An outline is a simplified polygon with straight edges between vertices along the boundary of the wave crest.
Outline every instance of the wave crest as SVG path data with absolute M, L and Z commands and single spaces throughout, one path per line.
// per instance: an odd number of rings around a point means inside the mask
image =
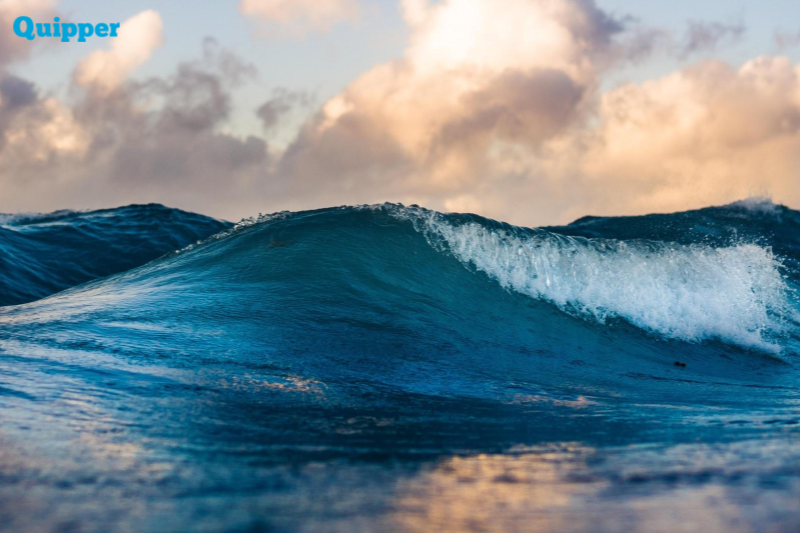
M 413 210 L 398 216 L 415 219 L 415 227 L 427 235 L 433 246 L 445 246 L 461 262 L 487 274 L 505 288 L 553 303 L 567 313 L 592 318 L 602 323 L 612 317 L 622 318 L 639 327 L 672 339 L 694 342 L 716 339 L 742 347 L 781 352 L 776 339 L 785 332 L 788 320 L 796 320 L 795 295 L 784 279 L 781 262 L 768 247 L 745 243 L 719 248 L 698 244 L 685 245 L 653 241 L 624 241 L 563 236 L 544 231 L 505 226 L 497 227 L 422 210 Z

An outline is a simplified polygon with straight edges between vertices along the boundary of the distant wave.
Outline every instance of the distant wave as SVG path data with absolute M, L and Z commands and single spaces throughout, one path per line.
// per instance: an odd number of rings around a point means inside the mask
M 24 225 L 44 221 L 66 219 L 75 216 L 80 216 L 81 213 L 87 213 L 90 211 L 79 211 L 66 209 L 49 213 L 27 212 L 23 212 L 11 214 L 0 213 L 0 225 Z
M 0 214 L 0 306 L 29 302 L 82 283 L 139 266 L 164 254 L 223 230 L 231 224 L 207 217 L 154 204 L 91 211 L 62 210 L 46 214 L 33 213 Z

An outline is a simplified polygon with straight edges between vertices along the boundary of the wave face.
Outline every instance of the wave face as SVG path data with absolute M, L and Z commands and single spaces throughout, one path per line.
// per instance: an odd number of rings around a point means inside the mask
M 207 217 L 154 204 L 90 211 L 60 211 L 48 214 L 32 214 L 0 215 L 0 306 L 27 303 L 88 281 L 124 271 L 144 264 L 165 254 L 224 230 L 230 224 Z
M 796 441 L 800 400 L 798 355 L 799 213 L 767 202 L 751 202 L 684 213 L 628 218 L 586 218 L 559 228 L 523 229 L 473 215 L 448 214 L 391 204 L 275 214 L 245 221 L 206 240 L 132 270 L 84 284 L 40 301 L 0 309 L 0 404 L 8 453 L 0 458 L 0 475 L 38 486 L 38 495 L 20 503 L 17 526 L 52 525 L 55 519 L 110 528 L 155 530 L 304 528 L 423 530 L 428 527 L 521 529 L 538 509 L 550 518 L 541 528 L 568 531 L 610 531 L 651 526 L 664 509 L 683 508 L 687 528 L 793 530 L 799 524 Z M 761 514 L 736 514 L 744 500 L 756 502 Z M 719 508 L 691 507 L 721 492 Z
M 728 343 L 780 352 L 777 340 L 795 314 L 793 291 L 784 279 L 782 263 L 769 248 L 753 244 L 733 243 L 720 247 L 697 243 L 681 244 L 643 239 L 627 241 L 598 238 L 587 239 L 562 236 L 543 230 L 533 231 L 521 228 L 497 228 L 478 222 L 454 223 L 438 213 L 427 217 L 424 230 L 442 239 L 449 251 L 463 263 L 487 274 L 504 287 L 539 300 L 547 300 L 572 315 L 591 317 L 603 325 L 611 317 L 623 318 L 635 325 L 664 337 L 694 342 L 716 338 Z

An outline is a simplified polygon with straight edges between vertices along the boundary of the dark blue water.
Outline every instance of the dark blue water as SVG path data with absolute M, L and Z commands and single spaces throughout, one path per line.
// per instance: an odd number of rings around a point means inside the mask
M 204 239 L 229 227 L 229 223 L 156 204 L 150 204 L 83 212 L 61 211 L 44 215 L 40 214 L 0 215 L 0 305 L 11 305 L 30 302 L 82 283 L 140 266 L 167 253 Z
M 749 202 L 693 212 L 621 219 L 588 218 L 560 228 L 525 229 L 471 215 L 451 215 L 393 205 L 282 213 L 247 221 L 189 248 L 128 271 L 82 285 L 30 304 L 0 308 L 0 529 L 105 531 L 429 530 L 680 531 L 796 531 L 800 524 L 800 411 L 797 272 L 800 213 L 768 202 Z

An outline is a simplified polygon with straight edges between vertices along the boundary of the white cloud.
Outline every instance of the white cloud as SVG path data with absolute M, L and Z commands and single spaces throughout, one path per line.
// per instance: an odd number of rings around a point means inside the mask
M 154 50 L 161 46 L 164 41 L 163 22 L 158 12 L 148 9 L 124 21 L 118 31 L 118 37 L 111 39 L 111 45 L 108 50 L 96 51 L 80 62 L 75 71 L 75 80 L 78 84 L 97 90 L 108 92 L 115 89 L 138 67 L 150 58 Z
M 433 4 L 424 0 L 405 0 L 402 7 L 413 34 L 404 58 L 374 67 L 325 104 L 317 117 L 307 124 L 279 164 L 282 198 L 291 208 L 360 202 L 397 201 L 421 203 L 437 209 L 467 210 L 522 224 L 565 222 L 586 214 L 631 214 L 718 204 L 755 194 L 771 194 L 778 200 L 800 206 L 800 70 L 786 58 L 762 57 L 737 69 L 715 60 L 697 64 L 656 80 L 622 86 L 604 94 L 599 90 L 602 77 L 623 47 L 614 44 L 618 26 L 587 0 L 447 0 Z
M 311 31 L 327 30 L 338 22 L 355 19 L 358 14 L 358 5 L 356 0 L 241 0 L 239 7 L 241 13 L 247 16 L 251 16 L 270 23 L 276 24 L 282 28 L 299 33 Z
M 770 194 L 778 201 L 800 207 L 800 67 L 783 57 L 762 57 L 737 67 L 709 60 L 652 80 L 602 92 L 602 80 L 623 53 L 635 53 L 617 37 L 621 27 L 588 0 L 403 0 L 403 12 L 410 29 L 410 42 L 402 58 L 371 68 L 323 106 L 283 153 L 276 153 L 261 138 L 226 135 L 234 85 L 253 78 L 252 68 L 210 40 L 205 43 L 202 61 L 179 65 L 175 75 L 141 82 L 125 81 L 131 70 L 147 59 L 163 38 L 158 14 L 137 15 L 139 39 L 91 55 L 78 66 L 73 79 L 89 89 L 73 104 L 39 96 L 33 85 L 13 77 L 0 78 L 0 210 L 35 209 L 157 201 L 231 218 L 258 212 L 368 202 L 401 201 L 446 210 L 470 211 L 525 225 L 565 222 L 587 214 L 632 214 L 683 209 L 727 202 L 754 194 Z M 259 108 L 259 116 L 268 128 L 304 101 L 301 97 L 278 93 Z M 723 31 L 694 41 L 705 50 L 730 34 Z M 27 51 L 0 48 L 0 58 L 17 58 Z
M 122 83 L 113 91 L 105 90 L 106 85 L 91 85 L 92 90 L 74 92 L 74 101 L 40 96 L 33 83 L 11 76 L 0 77 L 0 183 L 3 193 L 0 197 L 0 211 L 34 210 L 47 211 L 65 207 L 97 207 L 143 202 L 161 202 L 204 212 L 216 212 L 235 217 L 230 208 L 248 202 L 246 211 L 258 211 L 260 195 L 254 193 L 263 182 L 269 160 L 267 145 L 262 139 L 228 134 L 224 130 L 231 113 L 232 89 L 255 75 L 254 69 L 211 39 L 205 39 L 201 59 L 179 64 L 172 75 Z
M 673 210 L 725 202 L 758 193 L 773 194 L 776 199 L 798 205 L 800 200 L 800 67 L 784 57 L 761 57 L 747 63 L 737 70 L 722 62 L 708 61 L 642 84 L 623 86 L 603 96 L 600 108 L 600 126 L 594 132 L 579 169 L 589 188 L 595 183 L 613 186 L 617 197 L 602 195 L 594 209 L 600 209 L 603 204 L 616 211 Z
M 4 67 L 11 62 L 26 57 L 35 43 L 19 37 L 12 31 L 14 20 L 20 16 L 26 16 L 36 18 L 48 19 L 54 15 L 58 0 L 0 0 L 0 26 L 3 30 L 0 34 L 0 67 Z
M 375 67 L 326 104 L 314 122 L 308 125 L 284 157 L 279 170 L 282 179 L 291 180 L 298 196 L 317 195 L 316 204 L 419 198 L 434 208 L 459 205 L 478 206 L 472 194 L 476 188 L 490 185 L 502 168 L 506 151 L 520 147 L 535 154 L 547 140 L 565 134 L 584 119 L 586 106 L 591 106 L 600 70 L 614 53 L 612 37 L 620 27 L 588 1 L 554 0 L 451 0 L 434 4 L 418 0 L 407 0 L 402 5 L 413 35 L 403 59 Z

